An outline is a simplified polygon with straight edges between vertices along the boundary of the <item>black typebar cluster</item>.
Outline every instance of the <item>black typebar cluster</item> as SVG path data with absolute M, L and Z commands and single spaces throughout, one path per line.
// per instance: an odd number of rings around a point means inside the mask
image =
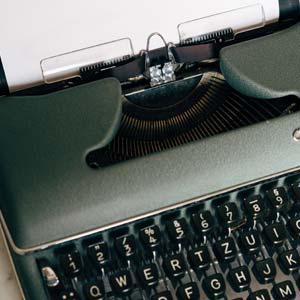
M 292 174 L 223 194 L 174 209 L 82 239 L 76 240 L 60 247 L 38 252 L 37 262 L 43 276 L 47 292 L 50 300 L 99 300 L 103 299 L 158 300 L 222 299 L 233 300 L 283 300 L 300 299 L 300 258 L 299 254 L 300 230 L 300 176 Z

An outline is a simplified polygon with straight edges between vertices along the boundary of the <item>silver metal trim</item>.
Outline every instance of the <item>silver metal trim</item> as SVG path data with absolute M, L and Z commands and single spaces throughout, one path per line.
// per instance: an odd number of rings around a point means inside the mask
M 103 63 L 108 64 L 116 62 L 121 62 L 125 56 L 134 57 L 134 50 L 132 40 L 128 37 L 122 38 L 99 44 L 79 49 L 44 58 L 40 62 L 40 66 L 42 73 L 44 83 L 49 84 L 64 80 L 75 78 L 80 76 L 79 72 L 80 68 L 85 67 L 91 65 Z M 98 60 L 91 60 L 91 58 L 83 64 L 84 60 L 82 56 L 80 62 L 69 62 L 69 64 L 66 64 L 50 68 L 46 66 L 51 62 L 55 61 L 57 65 L 59 59 L 73 56 L 77 54 L 83 55 L 83 53 L 96 49 L 110 45 L 114 45 L 119 42 L 128 41 L 128 52 L 126 53 L 121 52 L 115 57 L 111 57 L 106 55 L 107 57 Z M 118 48 L 117 46 L 113 48 Z
M 11 247 L 16 254 L 20 255 L 24 255 L 32 253 L 37 251 L 44 250 L 50 247 L 55 246 L 59 244 L 65 243 L 91 235 L 99 233 L 103 231 L 111 229 L 111 228 L 127 224 L 145 218 L 170 210 L 180 208 L 193 203 L 205 200 L 209 198 L 217 196 L 221 194 L 230 192 L 234 190 L 239 189 L 245 186 L 254 184 L 290 173 L 292 173 L 300 170 L 300 166 L 283 171 L 279 172 L 253 180 L 246 182 L 227 188 L 208 194 L 198 197 L 176 204 L 172 205 L 130 218 L 112 223 L 92 230 L 90 230 L 64 238 L 52 241 L 39 245 L 28 248 L 21 248 L 17 247 L 13 240 L 7 225 L 4 218 L 2 211 L 0 211 L 0 222 L 2 225 L 7 239 Z

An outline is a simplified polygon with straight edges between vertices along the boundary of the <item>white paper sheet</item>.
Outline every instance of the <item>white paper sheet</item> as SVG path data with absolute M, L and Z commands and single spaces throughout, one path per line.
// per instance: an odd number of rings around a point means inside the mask
M 29 0 L 25 1 L 17 0 L 0 0 L 0 54 L 10 90 L 14 91 L 41 83 L 43 79 L 40 63 L 43 59 L 86 47 L 100 44 L 119 39 L 129 37 L 132 41 L 135 53 L 146 47 L 147 37 L 153 32 L 160 32 L 168 42 L 179 43 L 177 26 L 181 23 L 237 8 L 261 2 L 264 7 L 267 21 L 276 20 L 279 15 L 278 0 L 171 0 L 153 0 L 149 1 L 137 0 L 128 1 L 114 0 L 105 1 L 101 0 Z M 157 39 L 150 44 L 152 48 L 162 46 L 161 40 Z

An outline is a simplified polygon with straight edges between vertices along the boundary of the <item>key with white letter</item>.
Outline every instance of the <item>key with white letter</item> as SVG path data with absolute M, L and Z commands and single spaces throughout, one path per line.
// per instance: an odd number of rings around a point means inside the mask
M 120 271 L 116 273 L 110 277 L 110 283 L 113 291 L 118 297 L 122 297 L 130 295 L 131 292 L 133 287 L 133 282 L 132 277 L 129 271 L 127 270 L 123 271 Z

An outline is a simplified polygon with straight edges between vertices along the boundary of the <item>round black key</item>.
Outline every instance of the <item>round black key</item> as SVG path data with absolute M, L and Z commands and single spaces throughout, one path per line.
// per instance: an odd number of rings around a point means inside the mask
M 174 300 L 170 291 L 165 291 L 160 293 L 153 295 L 155 296 L 152 296 L 151 300 Z
M 159 274 L 157 266 L 153 263 L 140 267 L 138 270 L 138 274 L 141 282 L 144 288 L 153 288 L 158 284 L 159 278 Z
M 292 186 L 293 191 L 295 196 L 296 196 L 297 200 L 300 200 L 300 181 L 296 181 L 298 182 L 295 182 Z
M 289 232 L 294 239 L 294 240 L 299 241 L 300 239 L 300 215 L 298 215 L 292 218 L 288 221 L 287 226 Z
M 273 295 L 275 300 L 293 300 L 296 298 L 296 294 L 295 289 L 291 281 L 285 281 L 275 285 L 272 290 Z
M 105 295 L 104 285 L 102 281 L 95 281 L 87 283 L 86 283 L 83 288 L 84 294 L 87 300 L 100 300 L 104 299 Z
M 226 288 L 225 282 L 223 277 L 221 274 L 217 273 L 217 274 L 212 275 L 205 278 L 203 281 L 202 285 L 205 292 L 209 299 L 213 300 L 222 298 L 225 296 Z
M 286 229 L 284 224 L 280 223 L 275 223 L 268 226 L 264 229 L 264 233 L 270 246 L 274 246 L 278 247 L 282 246 L 287 237 L 287 234 Z
M 67 276 L 73 278 L 79 276 L 81 272 L 82 268 L 81 258 L 79 252 L 75 251 L 73 252 L 67 253 L 60 256 L 60 262 L 64 271 L 66 275 Z
M 216 255 L 216 256 L 220 262 L 231 262 L 235 259 L 237 252 L 237 251 L 234 239 L 230 237 L 216 242 L 214 246 L 214 251 Z
M 217 212 L 220 219 L 220 223 L 225 226 L 228 227 L 235 227 L 240 221 L 240 217 L 239 210 L 236 204 L 232 202 L 228 202 L 230 203 L 226 203 L 218 207 Z
M 260 251 L 261 243 L 260 237 L 258 232 L 256 230 L 252 230 L 250 231 L 241 233 L 239 238 L 239 242 L 243 253 L 247 255 L 247 254 L 251 254 L 256 253 Z
M 267 207 L 264 201 L 260 195 L 249 196 L 244 202 L 244 205 L 245 211 L 247 215 L 254 219 L 258 219 L 264 217 L 267 213 Z
M 247 299 L 248 300 L 257 300 L 261 299 L 266 300 L 271 300 L 268 290 L 264 289 L 265 290 L 261 290 L 254 292 L 252 292 Z
M 110 259 L 108 247 L 107 243 L 103 242 L 101 242 L 88 246 L 88 255 L 95 267 L 101 267 L 109 262 Z
M 141 229 L 139 235 L 141 241 L 147 250 L 158 250 L 159 246 L 160 248 L 161 240 L 161 233 L 159 227 L 156 225 L 154 225 L 149 227 Z
M 210 267 L 211 261 L 211 259 L 209 251 L 207 247 L 208 246 L 203 245 L 196 248 L 191 249 L 193 250 L 188 251 L 188 259 L 191 266 L 195 272 L 199 271 L 200 270 L 206 270 Z
M 297 249 L 293 249 L 291 250 L 285 251 L 279 255 L 278 260 L 280 266 L 283 272 L 288 275 L 292 272 L 296 271 L 300 269 L 300 257 L 298 252 Z
M 206 211 L 198 213 L 192 215 L 192 220 L 191 218 L 192 224 L 193 226 L 196 233 L 196 234 L 207 235 L 208 235 L 213 231 L 214 227 L 215 224 L 214 219 L 210 211 Z
M 187 270 L 187 266 L 186 265 L 185 260 L 182 254 L 176 254 L 164 259 L 164 264 L 163 262 L 164 269 L 167 275 L 170 279 L 179 279 L 183 278 Z
M 274 262 L 272 258 L 267 258 L 267 259 L 259 261 L 254 264 L 253 271 L 258 281 L 262 284 L 265 284 L 274 281 L 276 274 L 276 268 Z
M 133 235 L 125 235 L 127 236 L 123 236 L 116 239 L 115 243 L 116 249 L 121 258 L 126 259 L 130 259 L 134 257 L 136 253 L 136 243 L 135 239 Z
M 198 286 L 197 285 L 195 282 L 190 282 L 192 283 L 189 283 L 179 287 L 176 294 L 178 299 L 179 300 L 199 300 L 200 295 Z
M 247 267 L 246 266 L 243 266 L 233 269 L 230 270 L 228 275 L 228 279 L 234 291 L 239 292 L 241 292 L 247 290 L 249 287 L 251 282 L 251 278 L 250 273 Z
M 185 243 L 187 240 L 189 234 L 188 230 L 188 226 L 186 220 L 183 218 L 179 219 L 178 219 L 167 222 L 166 225 L 167 232 L 171 241 L 176 244 L 179 243 Z
M 127 270 L 123 271 L 120 271 L 111 276 L 110 277 L 110 283 L 113 291 L 117 296 L 122 297 L 130 295 L 131 292 L 133 288 L 133 282 L 132 277 L 129 271 Z
M 285 188 L 281 187 L 277 188 L 275 188 L 270 190 L 266 192 L 267 197 L 272 208 L 276 209 L 278 211 L 286 211 L 288 207 L 289 203 L 289 199 L 287 194 Z

